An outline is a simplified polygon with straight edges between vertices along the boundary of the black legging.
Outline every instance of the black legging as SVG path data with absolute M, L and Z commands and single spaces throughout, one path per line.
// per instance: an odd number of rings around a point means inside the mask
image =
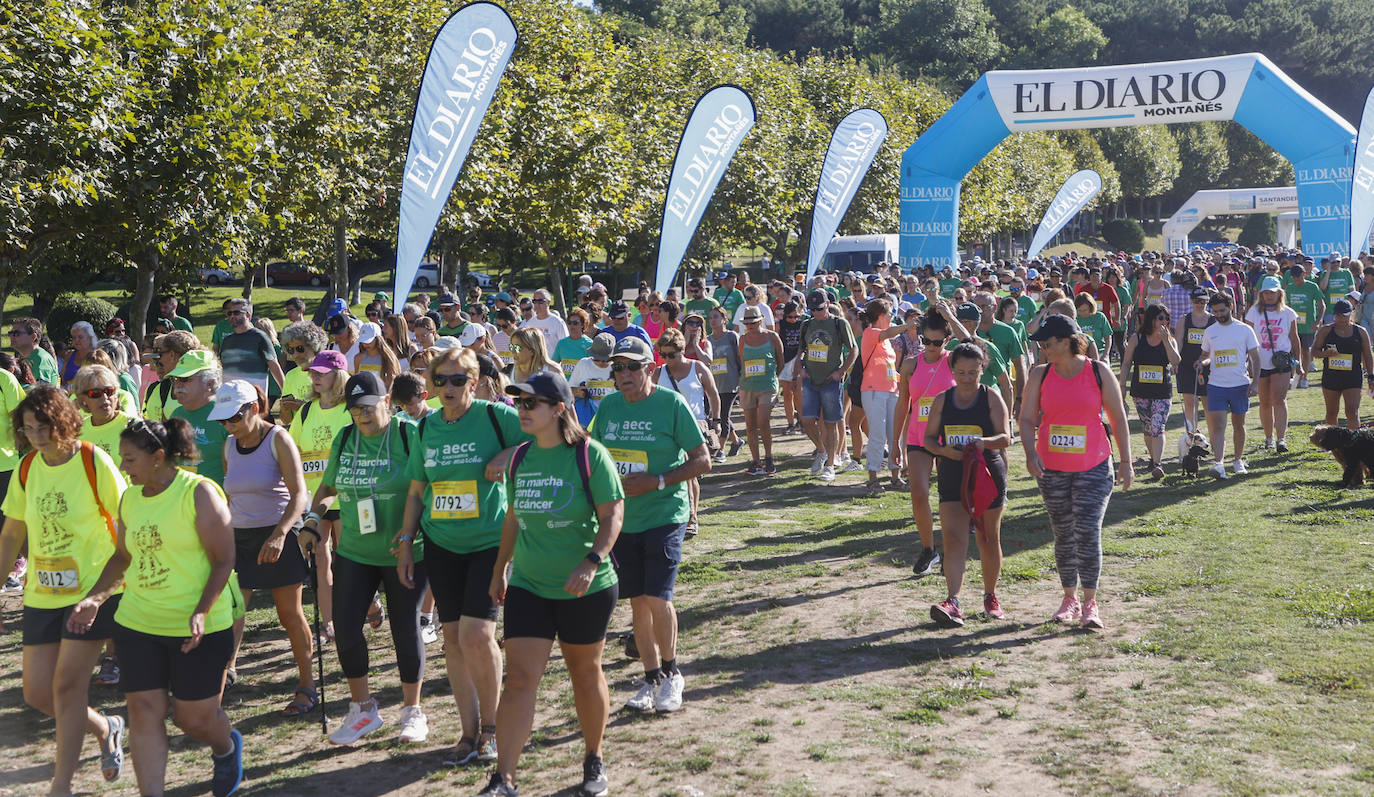
M 724 437 L 731 437 L 735 435 L 735 431 L 731 419 L 732 409 L 739 392 L 719 392 L 720 404 L 720 416 L 721 432 Z
M 418 683 L 424 675 L 424 647 L 419 630 L 419 607 L 427 586 L 423 562 L 415 562 L 414 587 L 409 589 L 401 584 L 394 565 L 378 566 L 361 564 L 336 553 L 332 564 L 336 645 L 342 669 L 346 678 L 367 677 L 369 668 L 369 652 L 363 629 L 372 600 L 380 583 L 386 594 L 387 615 L 396 652 L 400 680 L 404 683 Z

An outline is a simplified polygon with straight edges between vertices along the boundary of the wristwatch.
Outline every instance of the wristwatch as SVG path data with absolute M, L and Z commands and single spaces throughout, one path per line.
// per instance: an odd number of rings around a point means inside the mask
M 595 565 L 599 566 L 603 558 L 594 551 L 587 552 L 585 559 Z
M 660 491 L 664 490 L 666 486 L 666 481 L 663 475 L 661 473 L 658 477 L 658 485 L 656 489 Z

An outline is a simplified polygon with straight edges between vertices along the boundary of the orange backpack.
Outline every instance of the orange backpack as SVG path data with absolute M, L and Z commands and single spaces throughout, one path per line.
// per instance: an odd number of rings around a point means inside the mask
M 80 441 L 80 452 L 85 472 L 98 508 L 113 542 L 117 540 L 117 532 L 113 518 L 100 501 L 97 485 L 97 478 L 95 467 L 94 445 L 86 441 Z M 19 468 L 19 481 L 22 488 L 27 489 L 27 480 L 34 458 L 39 454 L 36 450 L 24 456 Z

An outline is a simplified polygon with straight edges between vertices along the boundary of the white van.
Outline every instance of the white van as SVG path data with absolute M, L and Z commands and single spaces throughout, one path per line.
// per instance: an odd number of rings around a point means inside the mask
M 879 262 L 897 263 L 899 252 L 899 234 L 870 234 L 868 235 L 837 236 L 832 239 L 827 248 L 819 268 L 826 272 L 837 272 L 854 271 L 862 273 L 872 273 Z

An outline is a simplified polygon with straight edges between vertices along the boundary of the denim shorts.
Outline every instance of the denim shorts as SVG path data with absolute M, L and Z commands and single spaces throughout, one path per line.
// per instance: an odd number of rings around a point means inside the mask
M 842 394 L 842 383 L 827 378 L 823 385 L 818 386 L 806 375 L 802 377 L 802 396 L 801 417 L 805 419 L 819 418 L 827 423 L 840 423 L 843 419 Z

